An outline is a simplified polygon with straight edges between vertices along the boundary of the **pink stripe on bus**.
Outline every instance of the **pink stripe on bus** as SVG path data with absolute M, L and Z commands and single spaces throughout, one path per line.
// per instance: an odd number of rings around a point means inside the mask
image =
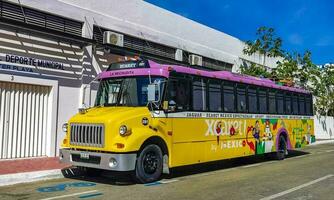
M 162 76 L 168 78 L 170 71 L 175 71 L 181 73 L 196 75 L 206 77 L 219 79 L 231 81 L 253 85 L 268 87 L 272 88 L 285 90 L 303 93 L 311 93 L 301 88 L 291 87 L 277 85 L 274 81 L 267 79 L 263 78 L 259 78 L 246 75 L 238 74 L 226 71 L 208 71 L 196 69 L 189 67 L 182 66 L 176 65 L 171 65 L 159 64 L 153 61 L 149 60 L 149 68 L 124 69 L 121 70 L 105 71 L 99 74 L 98 77 L 100 79 L 115 77 L 136 76 L 143 76 L 147 75 L 156 76 Z

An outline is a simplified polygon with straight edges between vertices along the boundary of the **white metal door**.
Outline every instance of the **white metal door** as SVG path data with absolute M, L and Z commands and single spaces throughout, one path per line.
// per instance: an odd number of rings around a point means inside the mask
M 26 84 L 3 82 L 0 81 L 0 159 L 20 158 L 46 156 L 46 139 L 48 127 L 49 101 L 50 87 Z

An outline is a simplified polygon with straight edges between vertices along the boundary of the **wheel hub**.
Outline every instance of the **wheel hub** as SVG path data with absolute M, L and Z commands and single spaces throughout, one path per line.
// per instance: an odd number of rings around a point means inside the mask
M 158 164 L 158 160 L 156 155 L 155 152 L 149 152 L 147 153 L 146 153 L 143 160 L 144 162 L 143 161 L 143 166 L 145 173 L 152 174 L 157 170 Z

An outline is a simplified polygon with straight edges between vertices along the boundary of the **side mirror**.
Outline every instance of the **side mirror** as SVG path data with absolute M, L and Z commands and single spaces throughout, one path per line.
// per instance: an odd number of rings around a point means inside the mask
M 148 98 L 148 102 L 158 102 L 160 99 L 160 85 L 158 84 L 149 84 L 148 87 L 147 92 Z

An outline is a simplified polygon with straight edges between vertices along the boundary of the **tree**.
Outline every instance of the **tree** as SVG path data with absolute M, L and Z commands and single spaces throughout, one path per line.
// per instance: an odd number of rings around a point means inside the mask
M 281 38 L 277 37 L 273 28 L 269 28 L 264 26 L 259 28 L 256 33 L 257 37 L 256 41 L 246 41 L 246 45 L 243 51 L 244 54 L 250 56 L 256 53 L 263 56 L 263 61 L 262 66 L 254 63 L 249 64 L 244 64 L 240 66 L 240 73 L 259 77 L 272 78 L 271 72 L 267 70 L 266 63 L 266 57 L 281 57 L 284 55 L 284 51 L 282 49 L 282 42 Z
M 269 78 L 271 77 L 271 73 L 265 68 L 262 66 L 258 65 L 254 63 L 252 63 L 249 65 L 245 64 L 241 66 L 240 65 L 240 70 L 241 74 L 246 74 L 252 76 L 267 78 Z
M 284 80 L 294 82 L 296 77 L 297 77 L 298 71 L 298 66 L 300 55 L 297 53 L 286 53 L 283 59 L 283 61 L 278 61 L 277 63 L 277 67 L 275 71 L 276 72 L 276 76 L 278 80 Z
M 334 116 L 334 66 L 329 64 L 321 67 L 317 73 L 316 72 L 314 76 L 312 79 L 312 83 L 311 90 L 316 99 L 315 104 L 315 109 L 319 114 L 329 116 Z
M 268 57 L 281 57 L 284 55 L 284 51 L 282 49 L 282 40 L 281 38 L 276 36 L 275 31 L 273 28 L 269 28 L 264 26 L 259 28 L 258 29 L 256 33 L 257 37 L 258 38 L 254 41 L 246 41 L 246 45 L 244 49 L 243 48 L 243 53 L 250 56 L 256 53 L 258 53 L 263 56 L 263 61 L 262 65 L 265 69 L 265 64 L 267 56 Z

